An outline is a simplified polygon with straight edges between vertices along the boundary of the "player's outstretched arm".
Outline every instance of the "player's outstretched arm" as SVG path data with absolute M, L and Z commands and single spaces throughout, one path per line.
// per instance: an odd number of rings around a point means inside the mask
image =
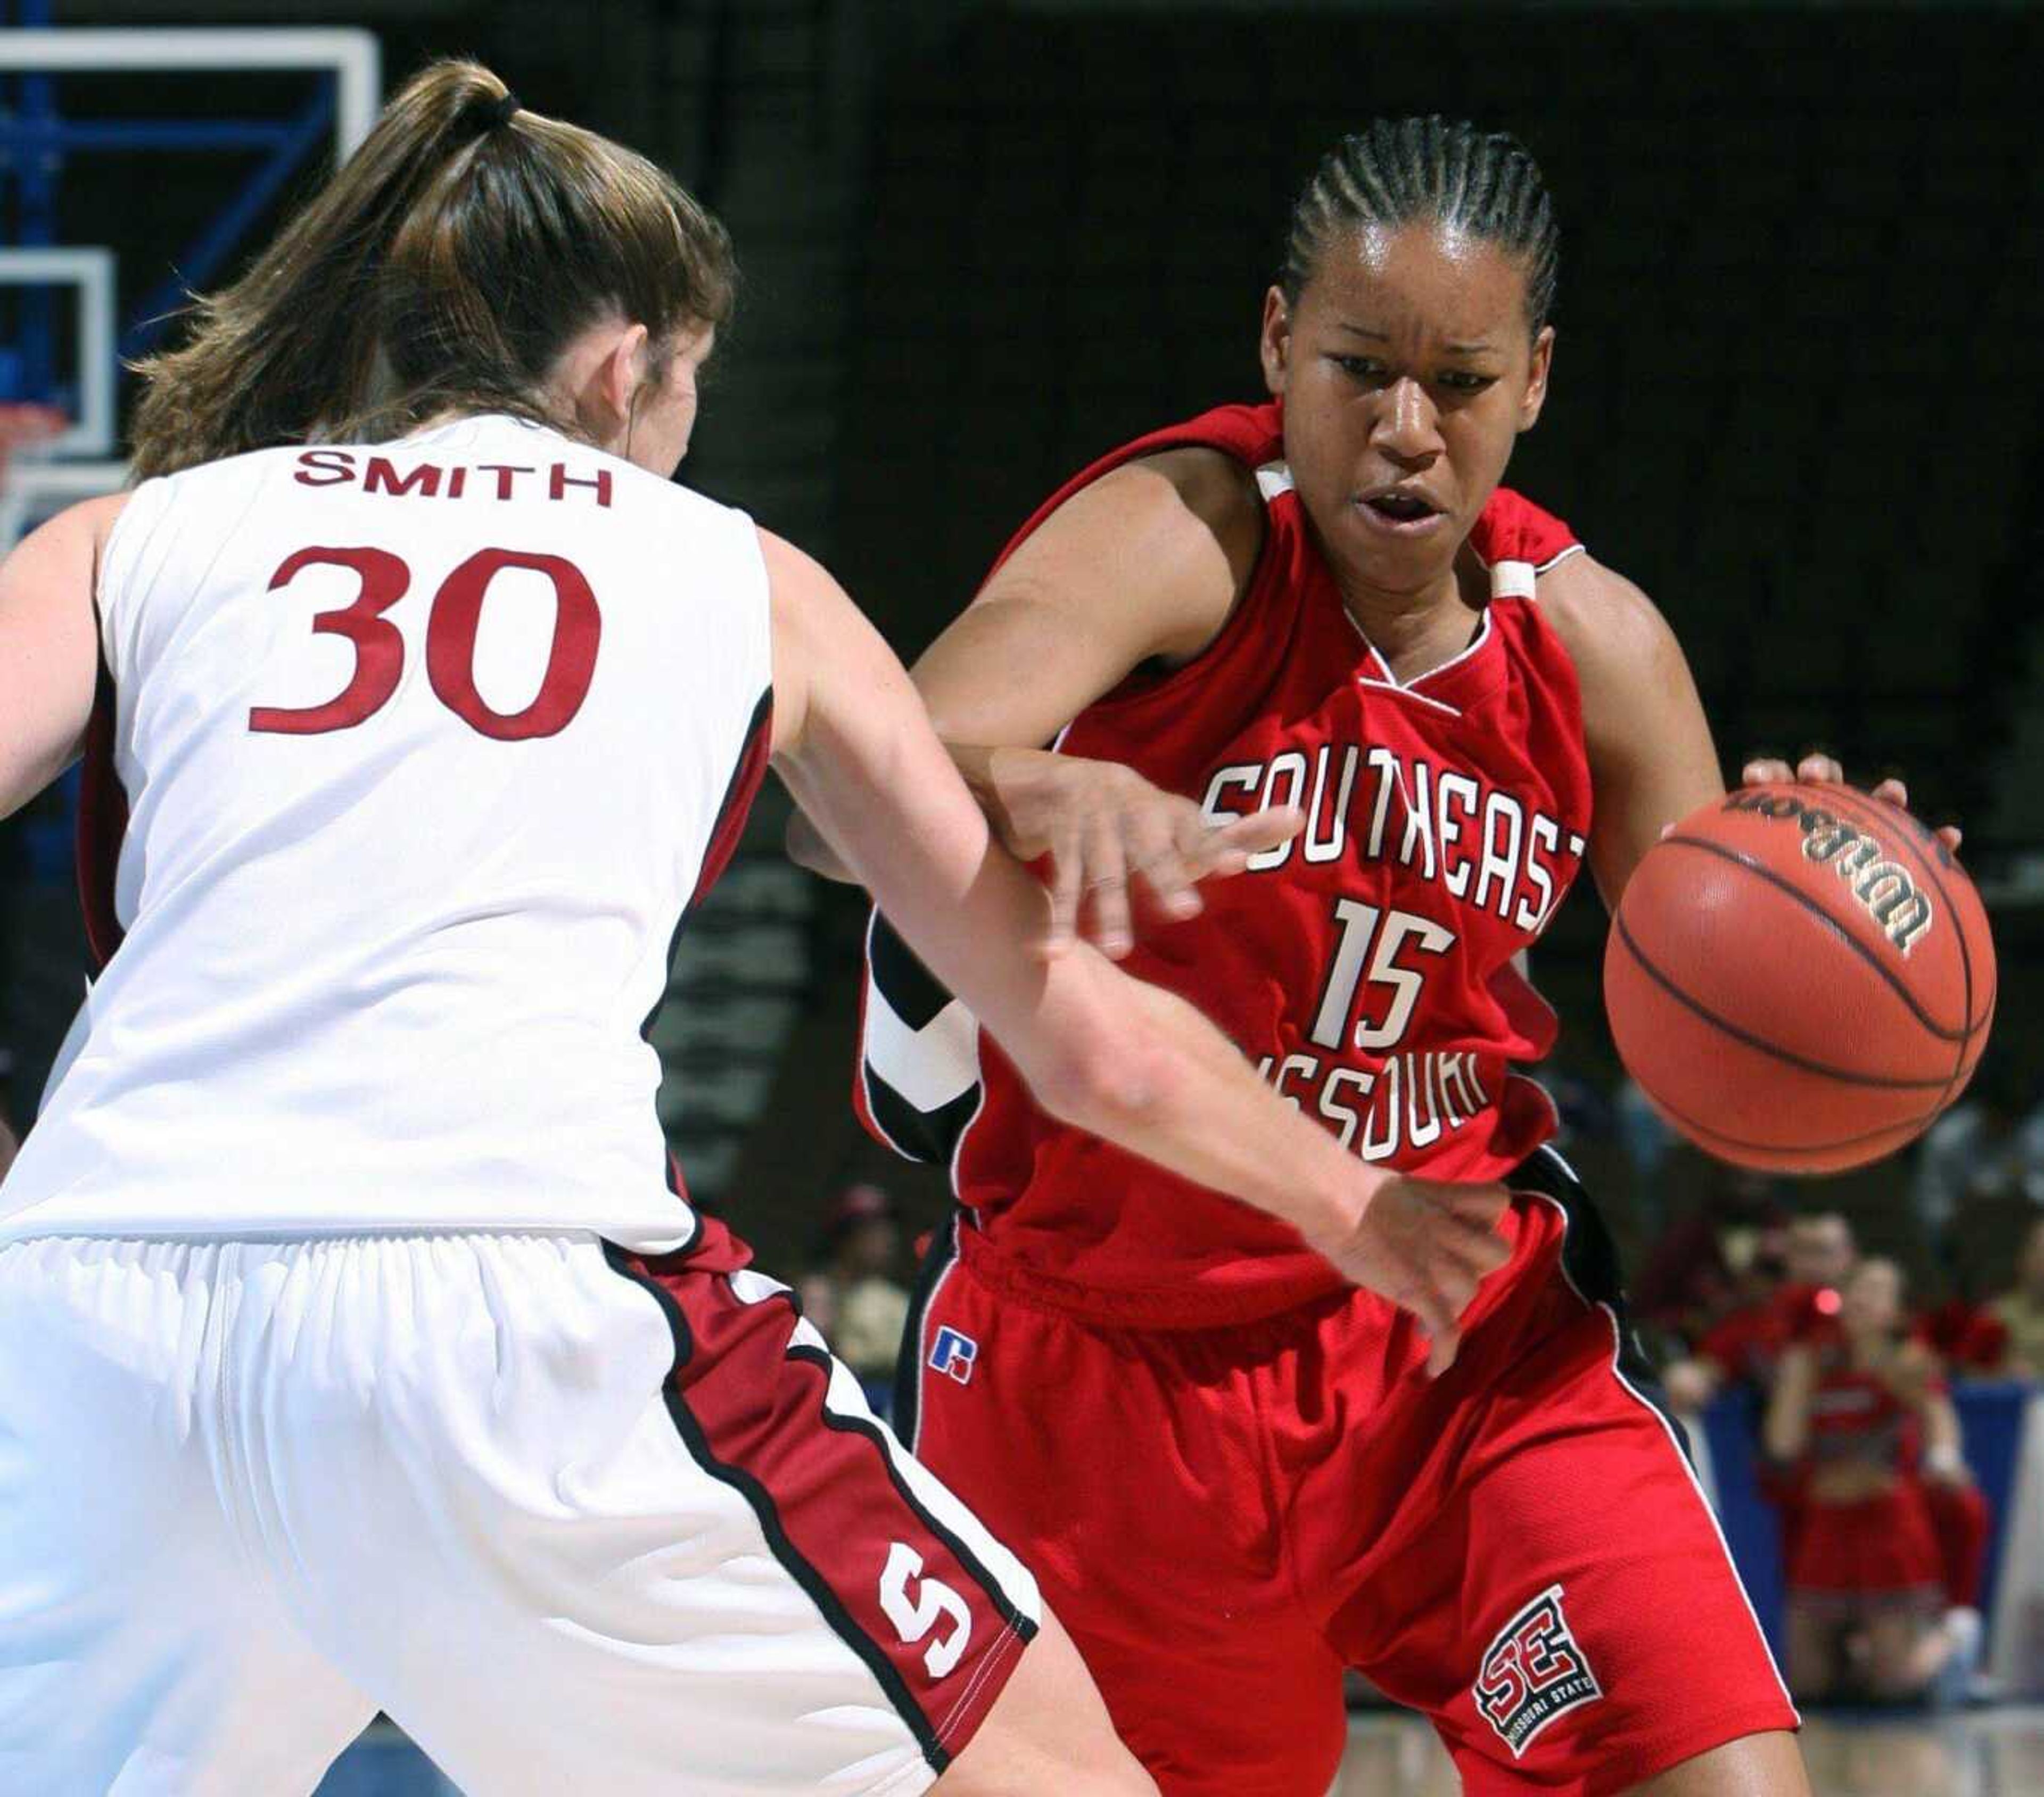
M 1415 1312 L 1433 1338 L 1436 1367 L 1453 1357 L 1456 1318 L 1506 1252 L 1493 1227 L 1505 1198 L 1500 1188 L 1438 1186 L 1370 1169 L 1268 1089 L 1214 1027 L 1182 1000 L 1128 978 L 1085 943 L 1043 954 L 1047 904 L 1041 888 L 998 844 L 942 746 L 900 663 L 827 574 L 800 552 L 762 533 L 774 603 L 775 766 L 826 842 L 870 890 L 905 941 L 1000 1041 L 1045 1108 L 1060 1118 L 1289 1223 L 1348 1276 Z
M 89 720 L 96 685 L 98 650 L 94 607 L 94 579 L 98 549 L 123 501 L 118 496 L 73 506 L 29 534 L 0 565 L 0 818 L 10 815 L 40 793 L 76 757 Z
M 1286 841 L 1304 825 L 1301 813 L 1283 807 L 1215 825 L 1189 797 L 1160 789 L 1129 767 L 1043 749 L 1081 712 L 1143 665 L 1177 666 L 1198 655 L 1222 628 L 1252 571 L 1262 537 L 1262 508 L 1247 472 L 1217 451 L 1181 448 L 1143 458 L 1109 472 L 1067 500 L 1024 541 L 920 660 L 911 674 L 951 755 L 1005 847 L 1020 860 L 1051 862 L 1051 939 L 1062 943 L 1080 932 L 1112 956 L 1134 946 L 1133 889 L 1139 885 L 1164 916 L 1188 918 L 1201 909 L 1201 882 L 1242 872 L 1251 855 Z M 798 817 L 790 829 L 789 852 L 800 863 L 832 878 L 847 875 L 818 835 Z

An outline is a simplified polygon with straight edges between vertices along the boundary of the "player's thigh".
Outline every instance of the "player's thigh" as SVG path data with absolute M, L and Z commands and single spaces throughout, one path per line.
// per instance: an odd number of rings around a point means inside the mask
M 961 1268 L 928 1283 L 911 1338 L 920 1369 L 897 1412 L 912 1419 L 918 1454 L 1024 1554 L 1097 1687 L 1117 1734 L 1170 1797 L 1324 1797 L 1346 1737 L 1339 1663 L 1292 1587 L 1289 1539 L 1257 1469 L 1261 1419 L 1239 1366 L 1223 1370 L 1201 1356 L 1254 1359 L 1249 1330 L 1205 1346 L 1167 1334 L 1101 1330 L 993 1291 Z
M 855 1379 L 797 1316 L 786 1289 L 764 1278 L 501 1238 L 474 1244 L 480 1279 L 441 1268 L 433 1336 L 460 1351 L 417 1374 L 432 1391 L 401 1389 L 402 1373 L 384 1369 L 393 1452 L 362 1464 L 391 1469 L 382 1492 L 337 1492 L 309 1464 L 292 1482 L 298 1519 L 312 1538 L 340 1542 L 351 1509 L 373 1502 L 378 1524 L 352 1588 L 326 1590 L 323 1612 L 338 1653 L 458 1786 L 486 1797 L 600 1790 L 608 1797 L 749 1797 L 819 1791 L 905 1794 L 925 1790 L 974 1737 L 1037 1630 L 1037 1594 L 1021 1565 L 873 1418 Z
M 204 1269 L 220 1250 L 194 1245 L 46 1239 L 0 1250 L 0 1791 L 117 1792 L 122 1797 L 308 1791 L 374 1710 L 303 1638 L 238 1538 L 221 1491 L 232 1480 L 209 1400 L 220 1371 L 200 1354 L 211 1290 Z
M 1116 1734 L 1101 1697 L 1070 1638 L 1047 1609 L 1040 1628 L 978 1734 L 935 1787 L 940 1797 L 1036 1797 L 1050 1790 L 1075 1797 L 1156 1797 L 1158 1786 Z
M 1793 1727 L 1795 1715 L 1710 1511 L 1667 1422 L 1616 1367 L 1620 1330 L 1612 1315 L 1554 1288 L 1526 1330 L 1504 1345 L 1471 1342 L 1470 1384 L 1458 1389 L 1447 1380 L 1415 1402 L 1435 1409 L 1424 1436 L 1459 1443 L 1458 1453 L 1417 1477 L 1408 1466 L 1400 1516 L 1335 1626 L 1343 1649 L 1386 1691 L 1428 1711 L 1454 1755 L 1471 1797 L 1535 1791 L 1610 1797 L 1739 1738 Z

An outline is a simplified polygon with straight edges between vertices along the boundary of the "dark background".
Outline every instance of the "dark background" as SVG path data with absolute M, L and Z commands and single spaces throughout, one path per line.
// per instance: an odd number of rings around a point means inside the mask
M 709 394 L 687 478 L 820 554 L 910 657 L 955 612 L 1009 532 L 1066 474 L 1133 433 L 1258 391 L 1255 325 L 1292 194 L 1335 137 L 1377 115 L 1439 111 L 1519 134 L 1547 171 L 1564 228 L 1554 396 L 1508 476 L 1658 599 L 1690 653 L 1727 760 L 1825 743 L 1862 779 L 1900 766 L 1925 814 L 1960 819 L 1996 914 L 2004 983 L 1997 1048 L 2031 1085 L 2044 839 L 2040 552 L 2044 552 L 2044 175 L 2034 118 L 2044 21 L 2031 6 L 1827 7 L 794 4 L 432 5 L 349 7 L 382 41 L 386 89 L 435 52 L 481 55 L 533 106 L 597 127 L 666 161 L 732 225 L 747 285 Z M 733 874 L 682 954 L 688 997 L 664 1019 L 665 1115 L 695 1181 L 777 1265 L 803 1254 L 828 1192 L 878 1170 L 927 1214 L 942 1182 L 902 1173 L 859 1135 L 847 1106 L 859 907 L 785 868 L 775 847 L 786 803 L 769 795 Z M 0 829 L 0 1035 L 16 1057 L 10 1108 L 25 1122 L 83 968 L 63 864 L 60 796 Z M 154 285 L 236 174 L 231 156 L 78 156 L 63 172 L 67 238 L 120 248 L 125 301 Z M 1566 1019 L 1559 1071 L 1606 1087 L 1615 1070 L 1596 995 L 1604 920 L 1586 889 L 1566 908 L 1535 966 Z M 82 114 L 150 116 L 202 103 L 193 78 L 64 78 L 65 105 Z M 60 24 L 336 22 L 290 6 L 59 5 Z M 1844 1188 L 1877 1243 L 1902 1174 L 1890 1166 Z M 291 104 L 302 77 L 232 77 L 234 107 Z M 1637 1194 L 1611 1194 L 1625 1226 Z

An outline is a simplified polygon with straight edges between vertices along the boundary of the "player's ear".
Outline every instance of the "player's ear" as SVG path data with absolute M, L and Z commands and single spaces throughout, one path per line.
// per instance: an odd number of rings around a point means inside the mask
M 1527 385 L 1520 401 L 1518 428 L 1521 432 L 1531 429 L 1540 417 L 1546 394 L 1555 336 L 1554 328 L 1544 325 L 1534 341 Z
M 1274 397 L 1284 395 L 1288 378 L 1290 341 L 1289 309 L 1281 289 L 1274 284 L 1266 294 L 1260 339 L 1260 356 L 1267 390 Z
M 605 404 L 621 424 L 632 417 L 634 401 L 654 374 L 649 332 L 644 324 L 634 322 L 622 329 L 600 367 Z

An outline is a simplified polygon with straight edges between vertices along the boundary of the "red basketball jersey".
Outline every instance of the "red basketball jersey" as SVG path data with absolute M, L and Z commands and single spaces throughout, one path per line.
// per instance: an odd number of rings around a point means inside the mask
M 1366 1160 L 1448 1179 L 1486 1180 L 1511 1169 L 1552 1132 L 1552 1105 L 1513 1066 L 1545 1055 L 1556 1019 L 1511 963 L 1546 927 L 1581 863 L 1593 801 L 1573 667 L 1534 599 L 1537 576 L 1581 547 L 1565 525 L 1508 490 L 1493 495 L 1470 540 L 1490 574 L 1491 601 L 1471 643 L 1439 667 L 1401 683 L 1362 635 L 1316 547 L 1284 463 L 1279 408 L 1231 405 L 1130 443 L 1069 482 L 1023 528 L 1018 544 L 1073 492 L 1129 459 L 1189 444 L 1219 448 L 1253 469 L 1267 510 L 1265 540 L 1247 593 L 1214 642 L 1190 663 L 1160 677 L 1134 678 L 1079 715 L 1058 741 L 1062 753 L 1122 762 L 1219 818 L 1287 802 L 1307 813 L 1307 829 L 1237 877 L 1208 885 L 1201 916 L 1147 929 L 1126 967 L 1197 1004 L 1285 1095 Z M 1044 1299 L 1102 1318 L 1156 1326 L 1226 1321 L 1266 1313 L 1335 1288 L 1339 1276 L 1288 1227 L 1058 1122 L 1036 1108 L 1009 1062 L 877 921 L 871 936 L 858 1102 L 870 1128 L 904 1151 L 952 1154 L 957 1194 L 978 1223 L 966 1250 Z

